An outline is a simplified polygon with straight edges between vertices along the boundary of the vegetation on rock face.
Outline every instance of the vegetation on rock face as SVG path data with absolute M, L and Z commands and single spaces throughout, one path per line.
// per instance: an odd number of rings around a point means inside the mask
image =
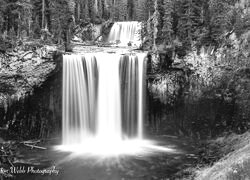
M 149 83 L 149 92 L 163 104 L 162 107 L 167 115 L 165 118 L 161 117 L 161 121 L 170 123 L 170 127 L 176 126 L 176 130 L 175 134 L 191 136 L 198 138 L 198 139 L 216 136 L 224 131 L 233 131 L 238 133 L 242 133 L 249 129 L 249 81 L 249 62 L 248 55 L 243 56 L 241 49 L 245 49 L 244 44 L 237 42 L 233 34 L 228 42 L 232 48 L 224 47 L 218 48 L 216 52 L 211 53 L 212 50 L 206 50 L 202 49 L 199 55 L 195 52 L 191 52 L 183 59 L 176 59 L 172 69 L 167 70 L 164 75 L 158 77 Z M 243 52 L 248 54 L 248 50 Z M 241 59 L 237 63 L 236 59 Z
M 148 22 L 147 30 L 149 42 L 154 42 L 153 50 L 155 54 L 152 59 L 153 65 L 153 72 L 158 75 L 153 80 L 149 82 L 149 92 L 162 104 L 158 119 L 163 123 L 167 122 L 170 123 L 169 127 L 176 127 L 174 131 L 165 124 L 165 128 L 164 132 L 171 132 L 180 135 L 184 135 L 191 136 L 198 139 L 216 136 L 224 131 L 233 131 L 239 133 L 245 132 L 249 127 L 249 89 L 249 60 L 249 22 L 246 20 L 249 15 L 249 2 L 241 1 L 197 1 L 193 0 L 189 1 L 155 1 L 154 14 Z M 165 54 L 165 58 L 161 58 L 161 54 Z
M 0 127 L 10 130 L 9 133 L 13 135 L 13 137 L 23 138 L 28 137 L 45 137 L 51 132 L 45 132 L 44 128 L 46 123 L 42 121 L 48 121 L 43 117 L 48 115 L 49 109 L 44 110 L 46 102 L 54 101 L 52 97 L 49 101 L 44 99 L 39 95 L 39 99 L 35 94 L 40 94 L 38 89 L 42 89 L 43 85 L 56 70 L 56 64 L 52 57 L 52 53 L 57 49 L 54 47 L 44 46 L 33 51 L 29 50 L 29 45 L 21 47 L 26 49 L 19 49 L 19 51 L 10 55 L 5 55 L 4 59 L 1 59 L 2 63 L 2 68 L 0 68 L 0 120 L 1 118 Z M 34 44 L 32 44 L 30 48 L 34 48 Z M 51 90 L 47 86 L 47 91 Z M 48 103 L 46 107 L 49 107 Z M 52 108 L 51 104 L 50 108 Z

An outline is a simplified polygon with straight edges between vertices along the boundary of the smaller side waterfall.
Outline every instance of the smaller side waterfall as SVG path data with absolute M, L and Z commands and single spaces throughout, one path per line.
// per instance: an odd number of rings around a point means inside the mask
M 140 46 L 141 42 L 141 23 L 136 21 L 131 21 L 133 22 L 115 22 L 112 28 L 111 29 L 108 40 L 110 42 L 116 43 L 121 46 Z

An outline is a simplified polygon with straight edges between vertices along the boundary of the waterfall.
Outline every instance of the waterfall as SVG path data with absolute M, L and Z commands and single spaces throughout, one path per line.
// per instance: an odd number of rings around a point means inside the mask
M 63 145 L 84 144 L 90 139 L 93 141 L 102 141 L 118 142 L 130 139 L 143 139 L 143 134 L 144 105 L 143 107 L 145 77 L 144 64 L 145 54 L 140 52 L 136 55 L 124 55 L 104 53 L 90 53 L 83 55 L 64 55 L 63 60 Z
M 140 38 L 141 30 L 141 23 L 139 22 L 134 21 L 130 22 L 115 22 L 111 29 L 108 39 L 109 42 L 111 42 L 119 44 L 121 46 L 128 46 L 129 42 L 131 45 L 132 46 L 137 46 L 139 47 L 141 43 L 141 36 Z

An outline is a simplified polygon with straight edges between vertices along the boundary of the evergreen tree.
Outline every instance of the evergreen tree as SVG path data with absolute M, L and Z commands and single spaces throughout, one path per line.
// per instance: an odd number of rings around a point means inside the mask
M 49 10 L 50 8 L 51 16 L 51 22 L 52 26 L 51 28 L 51 32 L 54 38 L 54 40 L 58 43 L 62 43 L 63 41 L 67 41 L 67 35 L 66 33 L 69 27 L 68 26 L 70 21 L 72 21 L 71 16 L 72 18 L 72 13 L 70 10 L 69 5 L 67 0 L 52 0 L 54 1 L 50 1 Z
M 31 30 L 32 12 L 33 7 L 30 1 L 31 0 L 18 0 L 16 3 L 17 7 L 16 11 L 18 15 L 18 24 L 17 35 L 20 36 L 22 32 L 26 32 L 28 36 L 29 35 Z
M 119 11 L 119 21 L 124 21 L 128 19 L 127 16 L 127 6 L 128 0 L 120 0 L 118 5 L 119 9 L 118 7 Z
M 155 11 L 153 15 L 154 32 L 154 44 L 157 44 L 155 45 L 162 43 L 164 40 L 163 36 L 162 36 L 163 22 L 164 24 L 163 19 L 164 15 L 163 0 L 156 0 L 155 3 Z
M 0 5 L 1 3 L 0 10 L 0 26 L 1 30 L 0 28 L 0 33 L 6 31 L 7 29 L 7 25 L 6 27 L 7 22 L 5 21 L 7 21 L 7 17 L 5 11 L 6 13 L 7 7 L 7 2 L 4 0 L 0 0 Z
M 127 10 L 128 16 L 127 14 L 128 20 L 133 20 L 134 16 L 135 9 L 133 8 L 135 7 L 134 4 L 134 0 L 128 0 L 127 5 Z
M 194 40 L 197 40 L 199 33 L 202 28 L 201 29 L 202 19 L 202 1 L 196 0 L 179 0 L 176 2 L 180 3 L 180 6 L 178 8 L 178 31 L 177 33 L 179 38 L 183 44 L 186 49 L 190 49 L 192 45 Z
M 136 16 L 135 20 L 140 21 L 145 21 L 147 20 L 149 16 L 147 15 L 149 15 L 148 10 L 149 7 L 147 5 L 147 0 L 137 0 L 135 5 L 136 7 L 135 6 L 136 11 L 136 15 L 134 16 Z
M 163 5 L 164 9 L 163 23 L 163 27 L 162 31 L 164 39 L 165 40 L 167 44 L 172 44 L 173 32 L 173 10 L 174 12 L 173 5 L 173 1 L 171 0 L 165 0 Z
M 209 29 L 209 33 L 211 40 L 213 43 L 213 44 L 217 46 L 220 40 L 222 35 L 225 33 L 228 26 L 229 21 L 227 12 L 231 11 L 230 10 L 230 6 L 228 2 L 224 0 L 210 0 L 209 2 L 210 20 Z
M 146 0 L 146 9 L 147 17 L 151 17 L 153 14 L 155 9 L 154 8 L 154 0 Z

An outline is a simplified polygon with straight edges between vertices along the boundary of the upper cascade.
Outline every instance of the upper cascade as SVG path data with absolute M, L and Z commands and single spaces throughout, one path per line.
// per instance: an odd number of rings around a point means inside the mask
M 134 21 L 130 21 L 128 22 L 115 22 L 111 29 L 108 39 L 109 42 L 114 43 L 115 43 L 120 46 L 135 46 L 139 47 L 141 44 L 141 35 L 142 23 L 140 22 Z

